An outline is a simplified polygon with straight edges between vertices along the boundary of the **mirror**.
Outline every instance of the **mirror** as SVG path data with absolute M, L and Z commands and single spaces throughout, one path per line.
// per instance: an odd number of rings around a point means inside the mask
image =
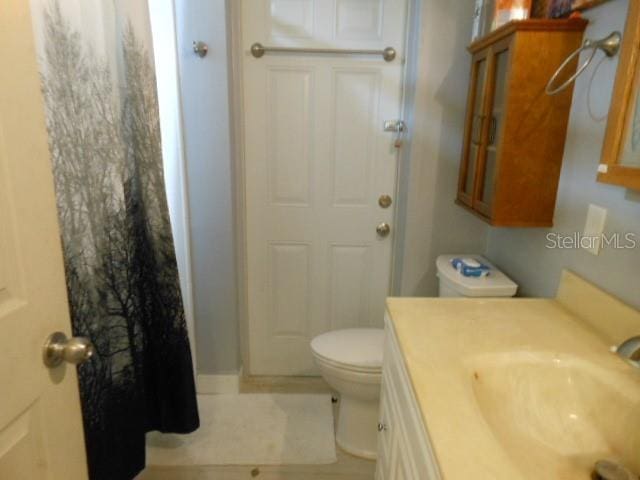
M 629 10 L 618 69 L 612 99 L 603 149 L 602 160 L 599 170 L 598 181 L 622 186 L 636 190 L 640 190 L 640 1 L 630 1 Z

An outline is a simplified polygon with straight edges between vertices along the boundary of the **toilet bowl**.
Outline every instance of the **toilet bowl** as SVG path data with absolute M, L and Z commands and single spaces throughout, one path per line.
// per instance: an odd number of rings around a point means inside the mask
M 354 455 L 371 459 L 376 459 L 377 441 L 377 431 L 384 337 L 384 331 L 380 329 L 346 329 L 328 332 L 314 338 L 311 343 L 311 349 L 322 376 L 331 387 L 338 392 L 340 398 L 336 434 L 336 442 L 343 450 Z

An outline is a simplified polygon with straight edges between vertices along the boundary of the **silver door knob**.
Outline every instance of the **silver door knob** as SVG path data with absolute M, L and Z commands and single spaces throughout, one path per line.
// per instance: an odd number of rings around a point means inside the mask
M 50 368 L 56 367 L 64 361 L 76 365 L 87 361 L 95 354 L 95 348 L 89 339 L 84 337 L 77 337 L 67 338 L 65 334 L 61 332 L 55 332 L 47 338 L 43 347 L 43 360 L 45 365 Z
M 388 236 L 391 230 L 390 226 L 386 223 L 382 222 L 384 223 L 379 224 L 376 229 L 377 234 L 381 237 L 385 237 Z
M 378 432 L 382 432 L 387 430 L 387 425 L 382 422 L 379 422 L 377 426 L 377 428 Z

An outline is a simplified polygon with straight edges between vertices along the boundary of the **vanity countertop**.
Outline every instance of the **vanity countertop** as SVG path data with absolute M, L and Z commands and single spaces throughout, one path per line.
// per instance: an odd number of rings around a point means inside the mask
M 613 372 L 630 382 L 640 382 L 640 375 L 611 352 L 607 336 L 579 317 L 566 304 L 555 299 L 500 299 L 388 298 L 387 308 L 428 433 L 444 480 L 524 479 L 535 478 L 556 479 L 586 479 L 593 459 L 579 458 L 582 452 L 550 452 L 546 449 L 580 449 L 580 432 L 568 432 L 573 436 L 566 445 L 543 445 L 554 433 L 564 435 L 564 429 L 571 430 L 573 415 L 563 406 L 556 418 L 548 414 L 556 407 L 529 403 L 534 396 L 537 402 L 545 402 L 545 389 L 558 387 L 553 382 L 571 382 L 571 376 L 553 379 L 546 385 L 541 379 L 532 387 L 531 382 L 517 378 L 519 371 L 506 369 L 498 376 L 493 366 L 510 366 L 512 361 L 538 366 L 531 358 L 543 355 L 552 370 L 555 360 L 563 365 L 576 359 L 604 372 L 603 379 Z M 520 426 L 504 432 L 499 430 L 509 427 L 499 418 L 511 418 L 502 410 L 510 408 L 517 422 L 538 421 L 543 427 Z M 492 385 L 494 396 L 483 394 L 482 381 Z M 532 438 L 539 443 L 540 450 L 528 448 Z M 619 305 L 630 318 L 638 312 Z M 545 379 L 548 370 L 536 370 L 534 374 Z M 578 430 L 590 422 L 577 418 Z M 500 390 L 509 382 L 516 386 L 510 390 Z M 547 432 L 547 423 L 556 428 L 556 432 Z M 523 401 L 521 406 L 516 403 L 520 394 Z M 541 423 L 540 415 L 550 416 Z M 521 430 L 528 436 L 524 442 Z M 532 368 L 525 373 L 531 378 Z M 575 298 L 584 298 L 584 291 Z M 503 382 L 504 375 L 512 377 Z M 582 416 L 583 408 L 576 411 Z

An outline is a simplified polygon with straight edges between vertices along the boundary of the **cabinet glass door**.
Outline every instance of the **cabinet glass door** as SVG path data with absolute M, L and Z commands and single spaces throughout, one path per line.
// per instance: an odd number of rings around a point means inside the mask
M 507 84 L 507 78 L 509 63 L 509 54 L 508 43 L 495 49 L 490 63 L 492 71 L 490 77 L 490 112 L 487 118 L 488 124 L 488 129 L 485 154 L 478 163 L 480 171 L 479 182 L 475 196 L 474 207 L 483 214 L 490 216 L 495 193 L 494 188 L 497 170 L 498 156 L 502 138 L 502 127 L 505 111 Z
M 474 191 L 478 164 L 484 144 L 483 139 L 484 121 L 485 117 L 484 110 L 486 84 L 488 68 L 487 55 L 483 53 L 474 58 L 469 103 L 466 122 L 465 141 L 459 186 L 458 199 L 471 207 Z

